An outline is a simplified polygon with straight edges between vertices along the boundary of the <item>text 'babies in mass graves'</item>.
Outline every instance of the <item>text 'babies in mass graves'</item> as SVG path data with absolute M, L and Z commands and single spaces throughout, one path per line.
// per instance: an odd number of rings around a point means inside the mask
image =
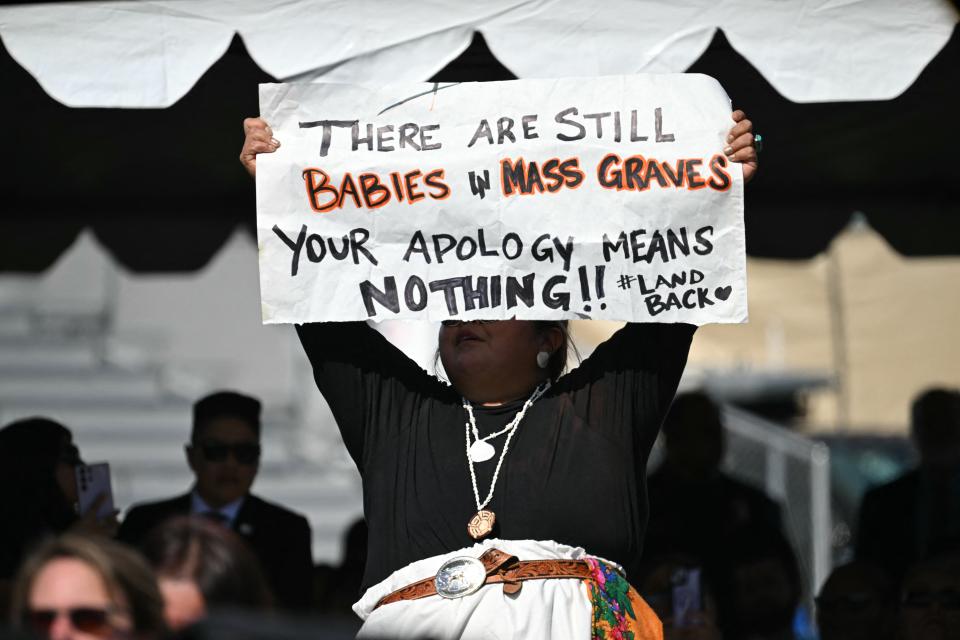
M 336 177 L 322 167 L 312 166 L 301 171 L 310 208 L 315 212 L 325 213 L 346 207 L 375 210 L 392 202 L 414 204 L 425 199 L 444 200 L 452 194 L 445 167 L 424 167 L 380 173 L 375 172 L 345 173 Z M 635 154 L 624 157 L 610 152 L 589 173 L 605 189 L 642 192 L 652 187 L 696 190 L 706 187 L 720 191 L 729 189 L 731 181 L 726 157 L 718 153 L 709 158 L 680 158 L 667 161 Z M 400 123 L 377 126 L 359 121 L 319 120 L 299 123 L 300 128 L 316 128 L 320 130 L 319 155 L 326 158 L 332 146 L 338 152 L 369 151 L 387 153 L 400 150 L 431 151 L 443 149 L 439 124 Z M 655 107 L 649 133 L 641 135 L 637 109 L 623 115 L 619 110 L 583 114 L 574 106 L 556 113 L 554 139 L 574 144 L 586 139 L 628 143 L 643 142 L 667 143 L 676 141 L 674 133 L 664 133 L 662 108 Z M 502 157 L 494 171 L 503 197 L 551 193 L 580 187 L 588 176 L 578 156 L 539 158 Z M 466 148 L 487 144 L 500 146 L 540 138 L 536 113 L 515 118 L 505 116 L 480 120 Z M 483 199 L 491 188 L 491 169 L 468 170 L 467 178 L 472 194 Z

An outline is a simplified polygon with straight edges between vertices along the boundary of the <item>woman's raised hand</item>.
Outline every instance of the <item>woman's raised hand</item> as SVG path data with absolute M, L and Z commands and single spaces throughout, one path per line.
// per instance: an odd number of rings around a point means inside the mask
M 260 118 L 246 118 L 243 122 L 245 137 L 244 143 L 239 158 L 241 163 L 251 176 L 256 176 L 256 156 L 260 153 L 272 153 L 280 146 L 280 142 L 273 137 L 273 133 L 267 122 Z
M 754 176 L 758 168 L 758 158 L 752 123 L 742 110 L 737 110 L 732 113 L 732 118 L 736 124 L 731 128 L 726 140 L 728 146 L 724 147 L 724 152 L 731 161 L 742 163 L 744 182 L 749 182 Z

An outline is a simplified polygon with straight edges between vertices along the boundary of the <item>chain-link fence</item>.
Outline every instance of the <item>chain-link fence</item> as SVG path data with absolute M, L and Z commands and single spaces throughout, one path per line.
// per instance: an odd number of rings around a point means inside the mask
M 808 597 L 817 592 L 831 569 L 831 550 L 830 473 L 829 450 L 826 445 L 808 439 L 750 413 L 728 405 L 723 407 L 723 412 L 727 441 L 724 469 L 731 475 L 764 491 L 781 505 L 785 530 L 797 554 Z

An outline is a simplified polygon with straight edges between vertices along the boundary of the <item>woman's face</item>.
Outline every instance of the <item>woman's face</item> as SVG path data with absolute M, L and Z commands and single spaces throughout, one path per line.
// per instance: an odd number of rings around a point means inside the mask
M 85 562 L 75 558 L 56 558 L 45 564 L 33 581 L 28 597 L 28 609 L 25 616 L 25 624 L 40 636 L 54 640 L 88 640 L 127 637 L 134 627 L 125 602 L 119 602 L 112 598 L 101 576 Z
M 502 321 L 472 322 L 442 325 L 439 336 L 439 347 L 442 364 L 451 382 L 458 391 L 473 402 L 504 402 L 525 396 L 546 374 L 536 363 L 537 353 L 542 350 L 553 351 L 557 347 L 550 342 L 552 334 L 538 332 L 532 321 L 506 320 Z

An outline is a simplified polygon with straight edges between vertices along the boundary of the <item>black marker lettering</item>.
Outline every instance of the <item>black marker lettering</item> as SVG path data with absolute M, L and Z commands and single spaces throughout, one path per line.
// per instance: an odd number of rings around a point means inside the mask
M 400 311 L 398 292 L 394 276 L 387 276 L 384 280 L 384 291 L 378 289 L 368 280 L 364 281 L 359 284 L 361 294 L 368 317 L 372 317 L 376 315 L 376 309 L 373 302 L 376 302 L 398 315 Z
M 562 133 L 558 133 L 556 137 L 560 140 L 565 141 L 573 141 L 583 139 L 586 135 L 586 130 L 584 126 L 578 122 L 566 118 L 567 115 L 578 115 L 578 109 L 574 107 L 563 110 L 556 114 L 555 119 L 556 122 L 563 125 L 569 125 L 575 127 L 579 132 L 575 135 L 570 135 Z
M 655 142 L 671 142 L 675 141 L 675 136 L 672 134 L 662 134 L 662 108 L 658 106 L 655 110 L 655 133 L 656 135 Z
M 404 291 L 404 300 L 408 309 L 412 311 L 421 311 L 426 307 L 428 299 L 428 295 L 426 287 L 421 278 L 415 275 L 413 275 L 408 278 Z
M 304 122 L 299 122 L 299 128 L 311 128 L 319 126 L 323 129 L 320 153 L 320 157 L 326 157 L 331 141 L 333 127 L 347 128 L 351 128 L 359 121 L 325 120 L 318 121 Z
M 298 266 L 300 253 L 304 244 L 307 232 L 307 226 L 303 225 L 300 231 L 296 242 L 292 241 L 276 224 L 272 229 L 279 237 L 293 252 L 291 267 L 291 276 L 296 276 L 298 272 Z

